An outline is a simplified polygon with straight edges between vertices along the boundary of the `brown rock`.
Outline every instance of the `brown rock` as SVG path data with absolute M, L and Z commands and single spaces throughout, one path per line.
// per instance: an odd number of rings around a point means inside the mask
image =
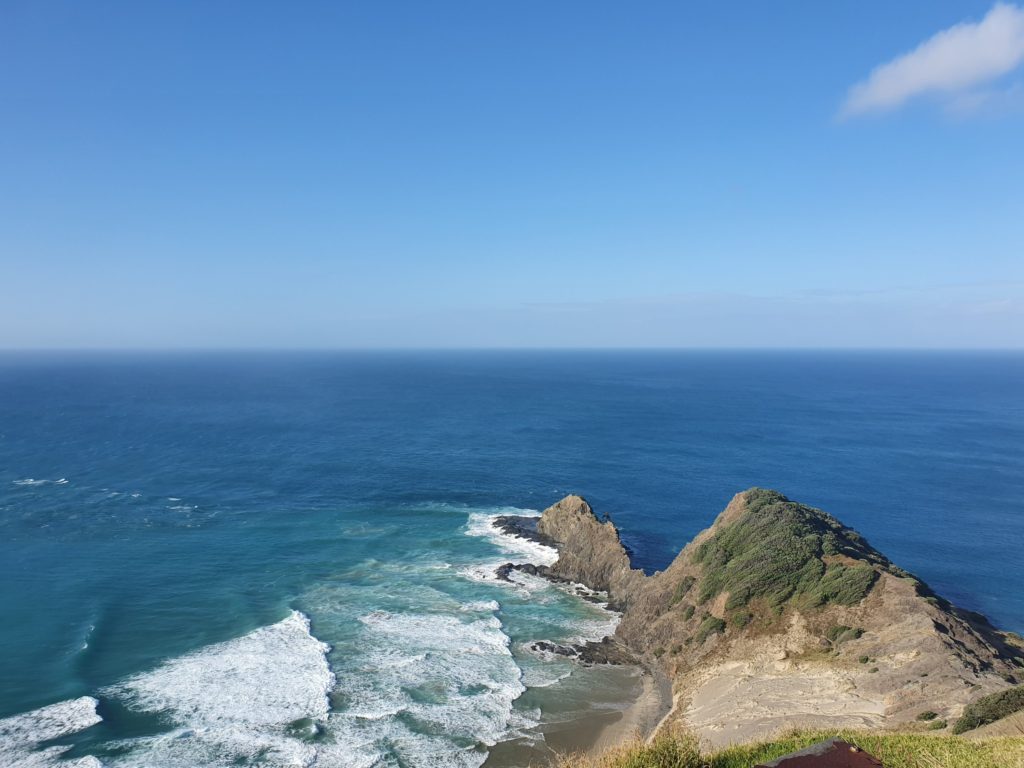
M 759 764 L 753 768 L 882 768 L 882 763 L 876 758 L 845 741 L 833 738 L 771 761 Z
M 569 495 L 542 513 L 537 532 L 558 543 L 559 559 L 550 569 L 553 574 L 581 583 L 595 590 L 606 591 L 616 604 L 627 603 L 631 594 L 645 580 L 642 571 L 631 569 L 629 557 L 619 538 L 618 532 L 611 520 L 599 521 L 586 501 L 581 496 Z

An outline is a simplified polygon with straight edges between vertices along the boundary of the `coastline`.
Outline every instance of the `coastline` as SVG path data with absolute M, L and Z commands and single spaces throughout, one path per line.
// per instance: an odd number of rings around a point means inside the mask
M 671 681 L 662 669 L 631 661 L 625 664 L 623 658 L 605 648 L 604 644 L 613 634 L 600 641 L 574 646 L 585 654 L 589 651 L 593 660 L 610 675 L 618 669 L 623 677 L 615 687 L 617 695 L 607 699 L 594 690 L 588 698 L 589 711 L 573 713 L 563 720 L 557 718 L 541 727 L 551 762 L 561 755 L 576 753 L 597 755 L 636 738 L 647 739 L 672 713 L 674 701 Z M 492 518 L 491 525 L 500 537 L 522 541 L 558 552 L 559 544 L 536 529 L 540 516 L 507 515 Z M 525 570 L 557 585 L 566 585 L 589 591 L 589 587 L 551 573 L 547 564 L 528 563 L 523 566 L 508 563 L 498 569 L 498 578 L 508 581 L 511 570 Z M 501 766 L 516 759 L 516 747 L 507 742 L 493 750 L 485 766 Z M 576 591 L 578 597 L 596 602 L 593 598 Z
M 557 704 L 549 711 L 550 719 L 538 728 L 538 734 L 543 736 L 542 740 L 515 738 L 495 745 L 490 749 L 484 768 L 520 768 L 525 765 L 536 766 L 555 766 L 561 756 L 577 754 L 596 756 L 610 749 L 638 738 L 646 739 L 653 734 L 672 706 L 671 685 L 667 677 L 637 665 L 616 665 L 603 668 L 599 679 L 587 681 L 595 685 L 587 688 L 592 694 L 587 700 L 585 709 L 577 708 L 579 701 L 569 709 L 561 711 Z
M 672 710 L 672 694 L 671 683 L 663 673 L 644 669 L 641 678 L 641 690 L 636 699 L 623 710 L 620 717 L 613 721 L 599 725 L 593 739 L 583 750 L 592 757 L 636 738 L 647 739 L 653 735 Z

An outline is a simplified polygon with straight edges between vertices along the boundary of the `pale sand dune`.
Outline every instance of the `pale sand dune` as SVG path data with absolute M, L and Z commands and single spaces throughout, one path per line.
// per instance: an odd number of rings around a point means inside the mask
M 803 666 L 786 662 L 775 662 L 765 666 L 755 661 L 726 663 L 715 668 L 694 688 L 684 713 L 685 720 L 705 744 L 717 748 L 765 737 L 794 726 L 829 728 L 833 727 L 876 728 L 884 723 L 885 704 L 881 697 L 870 697 L 856 691 L 851 681 L 842 673 L 817 665 Z

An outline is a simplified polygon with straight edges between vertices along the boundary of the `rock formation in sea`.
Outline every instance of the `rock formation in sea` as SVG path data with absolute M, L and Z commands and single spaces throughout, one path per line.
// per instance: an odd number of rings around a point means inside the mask
M 709 528 L 698 535 L 664 571 L 648 576 L 633 567 L 612 521 L 598 518 L 583 497 L 568 496 L 542 513 L 535 534 L 557 544 L 560 556 L 545 574 L 606 591 L 623 613 L 615 638 L 650 666 L 663 670 L 673 681 L 673 708 L 665 722 L 677 721 L 696 731 L 705 742 L 717 746 L 768 736 L 786 727 L 923 727 L 922 714 L 932 723 L 953 722 L 969 701 L 1024 680 L 1024 649 L 1018 636 L 998 631 L 981 615 L 955 607 L 869 545 L 862 536 L 824 512 L 792 501 L 779 493 L 757 488 L 737 494 Z

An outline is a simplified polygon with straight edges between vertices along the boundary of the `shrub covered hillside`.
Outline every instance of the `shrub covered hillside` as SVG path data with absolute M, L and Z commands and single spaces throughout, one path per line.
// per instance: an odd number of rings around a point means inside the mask
M 869 545 L 862 536 L 823 511 L 792 501 L 776 491 L 757 488 L 742 493 L 742 503 L 729 509 L 662 574 L 657 577 L 636 612 L 637 624 L 627 618 L 623 631 L 639 641 L 654 621 L 663 628 L 652 651 L 667 657 L 697 650 L 710 638 L 744 628 L 774 630 L 788 609 L 811 614 L 829 606 L 855 606 L 867 597 L 883 572 L 912 581 L 923 595 L 929 590 Z
M 953 732 L 958 734 L 963 733 L 994 722 L 1019 711 L 1024 711 L 1024 685 L 988 695 L 968 705 L 963 714 L 954 725 Z
M 648 744 L 639 741 L 622 746 L 595 758 L 582 755 L 568 756 L 559 763 L 559 768 L 749 768 L 761 762 L 771 760 L 835 735 L 860 747 L 880 759 L 887 768 L 1024 768 L 1024 738 L 1003 738 L 972 742 L 959 737 L 895 733 L 867 733 L 856 731 L 801 731 L 765 742 L 713 752 L 701 751 L 693 737 L 682 735 L 661 735 Z
M 762 489 L 748 491 L 746 512 L 698 546 L 692 560 L 703 567 L 703 579 L 696 600 L 701 605 L 723 592 L 728 593 L 725 609 L 731 618 L 746 611 L 753 601 L 758 600 L 766 607 L 778 612 L 789 602 L 799 608 L 810 609 L 829 603 L 853 605 L 865 598 L 878 577 L 878 569 L 893 569 L 888 560 L 868 545 L 860 534 L 844 526 L 827 513 L 789 500 L 778 492 Z

